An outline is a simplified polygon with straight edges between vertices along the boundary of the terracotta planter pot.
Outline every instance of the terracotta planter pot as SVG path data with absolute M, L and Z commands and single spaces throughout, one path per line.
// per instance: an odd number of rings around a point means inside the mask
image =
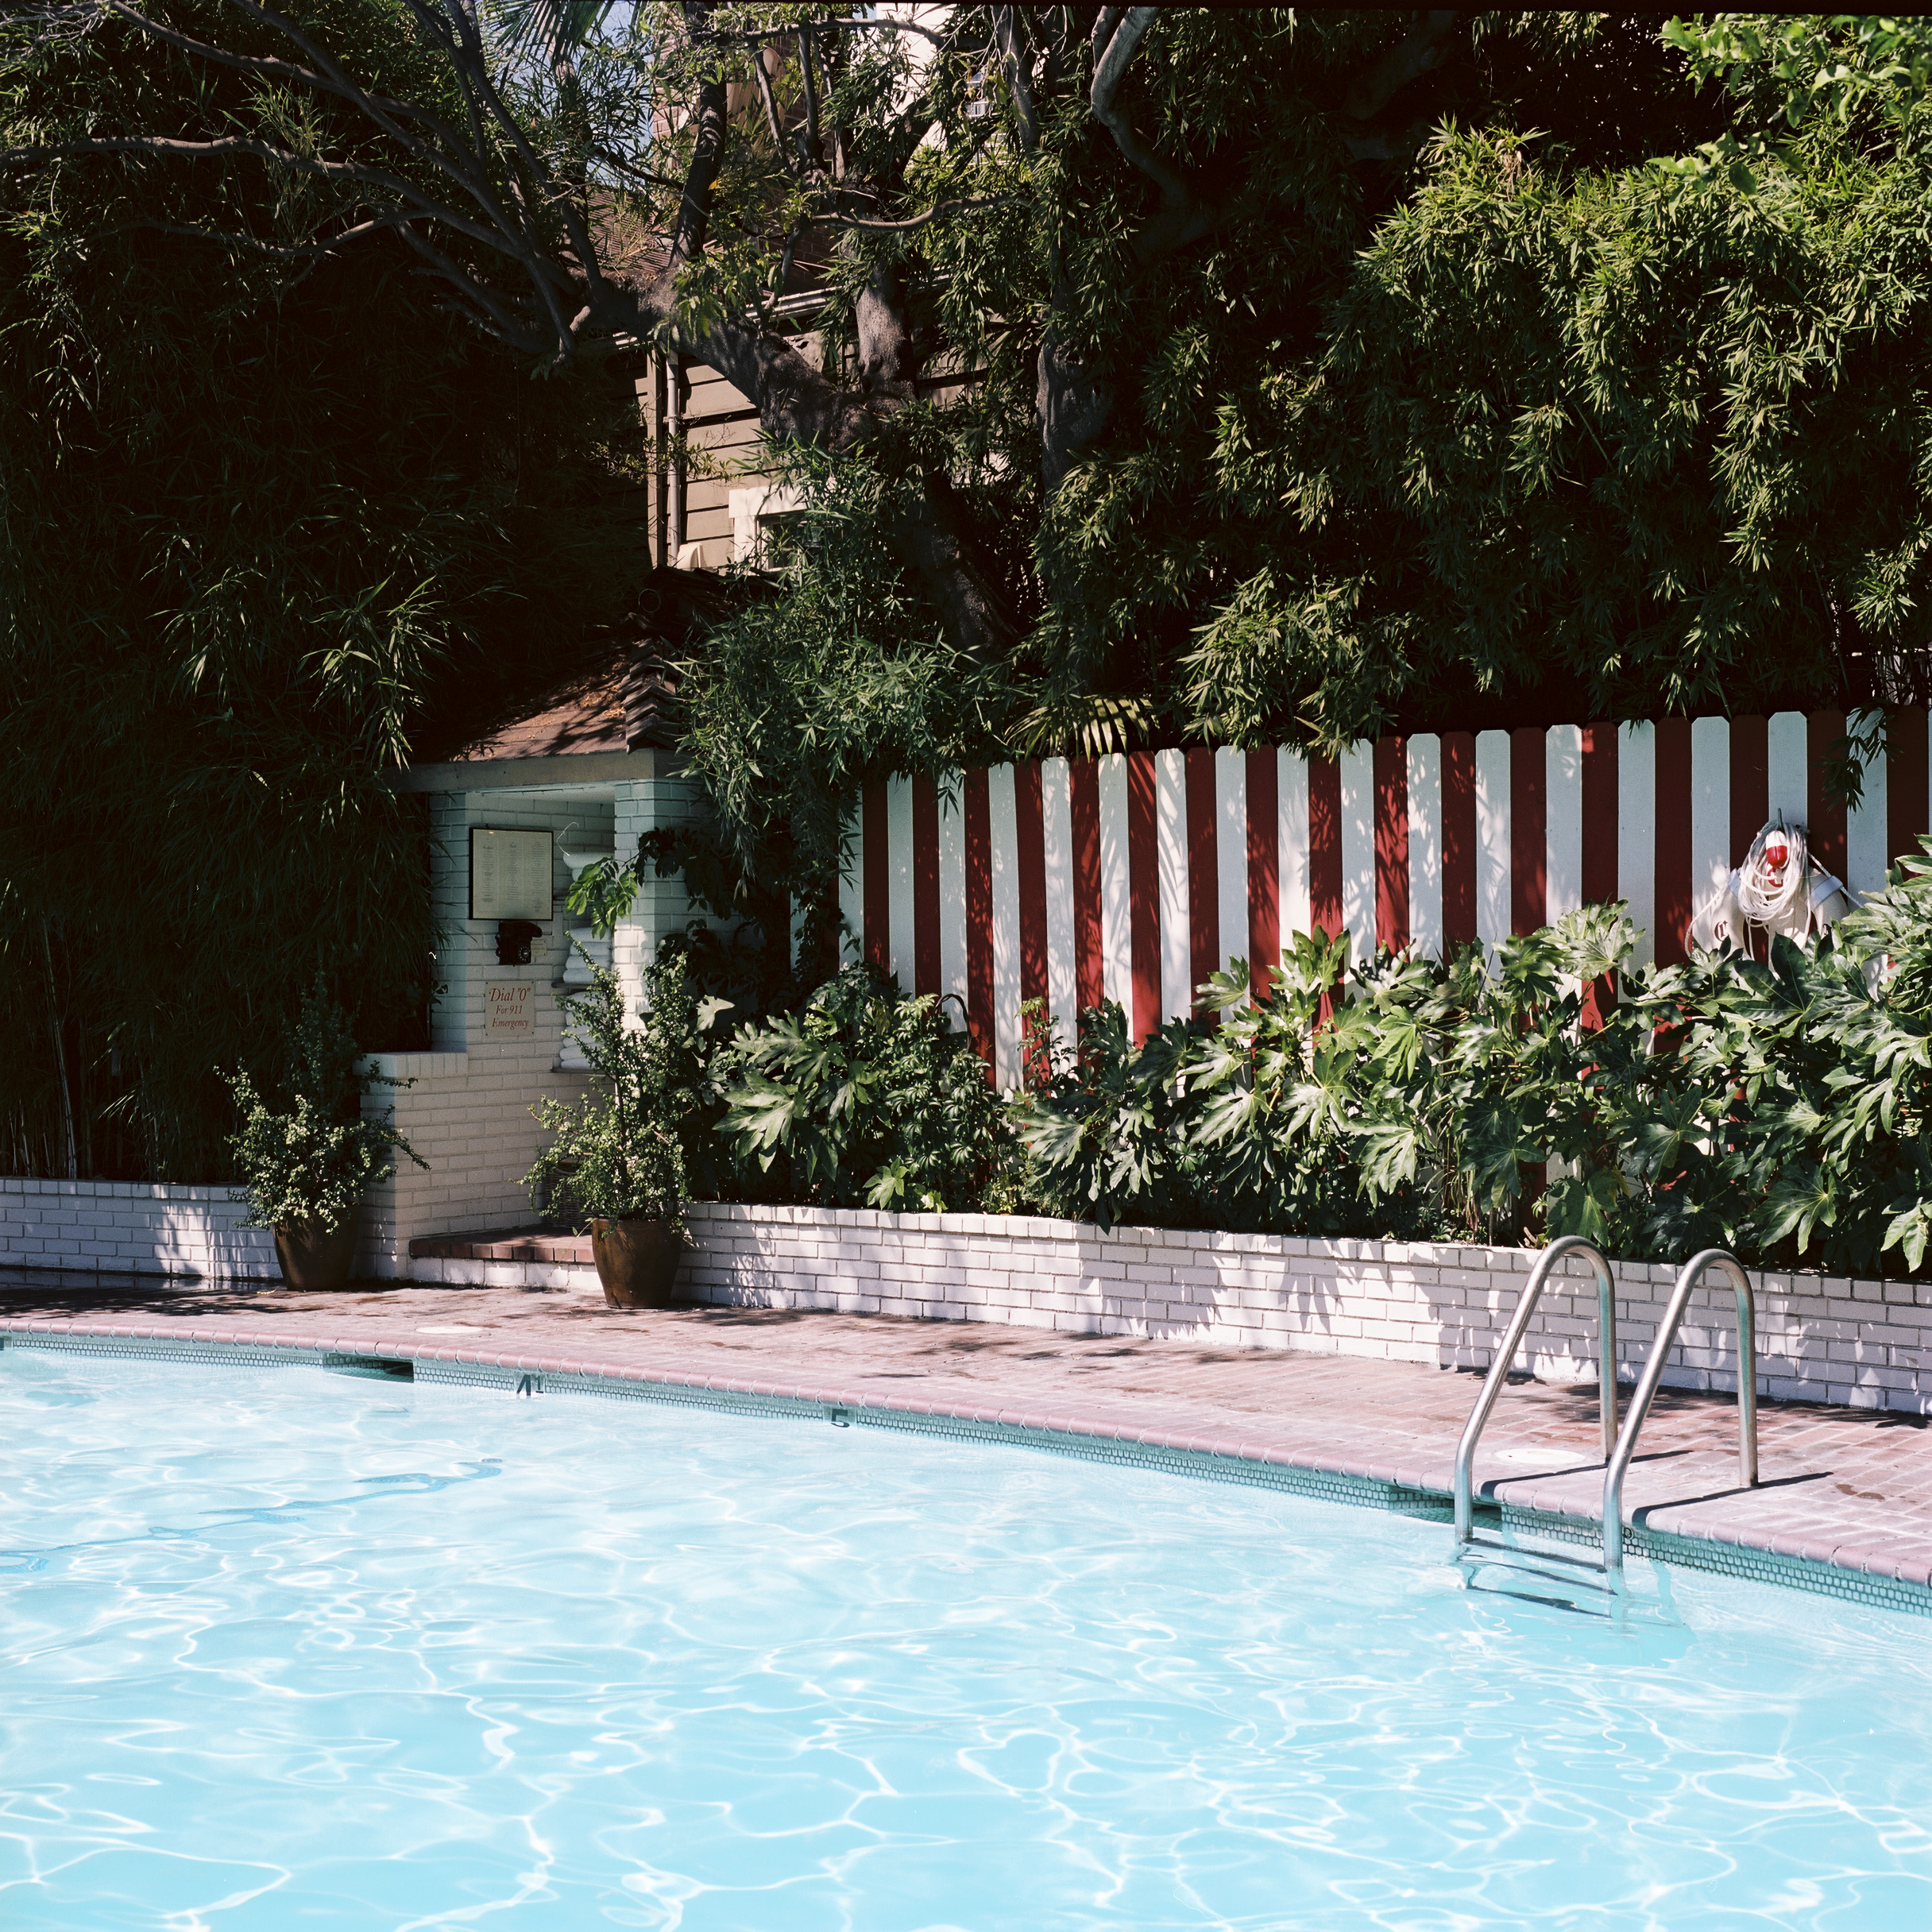
M 592 1220 L 591 1226 L 593 1254 L 608 1305 L 619 1308 L 660 1308 L 671 1305 L 672 1291 L 682 1255 L 682 1231 L 662 1220 Z
M 276 1226 L 273 1231 L 278 1261 L 284 1281 L 292 1288 L 306 1292 L 330 1292 L 342 1289 L 349 1281 L 354 1258 L 356 1240 L 355 1218 L 352 1212 L 337 1225 L 311 1219 Z

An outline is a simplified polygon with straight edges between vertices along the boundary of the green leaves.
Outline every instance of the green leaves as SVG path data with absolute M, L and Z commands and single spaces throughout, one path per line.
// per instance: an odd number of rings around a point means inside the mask
M 1899 1247 L 1909 1269 L 1916 1273 L 1922 1265 L 1929 1235 L 1932 1234 L 1932 1202 L 1922 1199 L 1912 1200 L 1893 1216 L 1888 1226 L 1884 1246 L 1888 1251 L 1895 1246 Z
M 1768 966 L 1725 953 L 1647 973 L 1628 968 L 1635 933 L 1622 906 L 1590 906 L 1498 946 L 1493 965 L 1474 947 L 1444 964 L 1385 954 L 1347 972 L 1346 941 L 1298 935 L 1259 999 L 1242 960 L 1200 988 L 1205 1022 L 1170 1024 L 1135 1050 L 1118 1007 L 1087 1014 L 1078 1060 L 1015 1106 L 1046 1199 L 1108 1224 L 1126 1217 L 1308 1233 L 1424 1229 L 1463 1239 L 1582 1233 L 1614 1254 L 1671 1261 L 1716 1242 L 1772 1262 L 1872 1273 L 1892 1253 L 1916 1270 L 1932 1238 L 1932 1150 L 1924 1128 L 1932 1093 L 1932 863 L 1916 861 L 1814 953 L 1779 941 Z M 1586 1026 L 1583 988 L 1595 984 L 1597 1024 Z M 1613 975 L 1622 998 L 1602 995 Z
M 1030 1086 L 1002 1100 L 973 1049 L 932 998 L 907 999 L 869 968 L 848 968 L 796 1012 L 744 1028 L 716 1055 L 704 1040 L 721 1003 L 696 1003 L 678 971 L 659 968 L 643 1030 L 624 1030 L 609 975 L 574 1004 L 621 1106 L 597 1121 L 546 1116 L 579 1177 L 614 1175 L 619 1112 L 646 1161 L 678 1122 L 695 1165 L 711 1160 L 716 1189 L 907 1211 L 1028 1207 L 1091 1220 L 1312 1234 L 1496 1241 L 1582 1234 L 1616 1254 L 1671 1262 L 1716 1242 L 1760 1263 L 1866 1273 L 1922 1265 L 1932 1232 L 1932 857 L 1910 863 L 1813 952 L 1780 941 L 1768 964 L 1724 952 L 1656 971 L 1629 967 L 1636 933 L 1621 905 L 1586 907 L 1540 930 L 1434 962 L 1405 952 L 1349 965 L 1347 937 L 1300 934 L 1265 975 L 1238 958 L 1198 988 L 1198 1019 L 1169 1022 L 1136 1045 L 1117 1003 L 1088 1010 L 1071 1048 L 1053 1039 L 1036 1003 L 1026 1014 Z
M 1932 86 L 1932 24 L 1925 17 L 1756 14 L 1671 18 L 1662 29 L 1664 42 L 1687 56 L 1694 80 L 1716 79 L 1733 94 L 1748 99 L 1761 84 L 1767 84 L 1787 126 L 1795 130 L 1817 116 L 1846 126 L 1868 108 L 1895 122 Z
M 1667 21 L 1662 32 L 1665 43 L 1686 56 L 1694 81 L 1716 80 L 1737 102 L 1740 125 L 1683 155 L 1654 158 L 1651 171 L 1675 191 L 1703 194 L 1723 187 L 1746 198 L 1760 195 L 1773 176 L 1802 172 L 1810 159 L 1801 133 L 1823 131 L 1826 141 L 1810 145 L 1825 153 L 1836 139 L 1880 129 L 1903 133 L 1932 81 L 1932 26 L 1924 17 L 1777 14 L 1720 14 Z
M 406 1154 L 418 1167 L 428 1167 L 392 1123 L 392 1111 L 370 1118 L 361 1111 L 361 1095 L 369 1084 L 404 1084 L 365 1073 L 345 1014 L 319 981 L 303 999 L 300 1017 L 283 1041 L 284 1091 L 280 1107 L 270 1106 L 245 1070 L 226 1075 L 241 1122 L 230 1143 L 249 1209 L 249 1225 L 273 1227 L 306 1221 L 334 1227 L 352 1213 L 365 1190 L 394 1173 L 396 1153 Z
M 796 898 L 812 910 L 808 987 L 836 965 L 837 937 L 827 883 L 837 877 L 849 814 L 862 783 L 895 772 L 940 772 L 996 755 L 995 728 L 1010 709 L 1009 670 L 1003 664 L 969 663 L 945 643 L 937 620 L 887 544 L 882 528 L 900 513 L 899 497 L 922 489 L 925 465 L 944 470 L 950 428 L 907 415 L 899 446 L 849 454 L 835 472 L 813 452 L 774 450 L 771 460 L 798 491 L 801 508 L 767 539 L 759 574 L 744 573 L 740 610 L 712 628 L 701 655 L 681 669 L 683 746 L 706 787 L 725 844 L 761 890 Z
M 1855 609 L 1901 666 L 1922 650 L 1927 580 L 1916 290 L 1929 275 L 1927 106 L 1906 98 L 1882 139 L 1821 117 L 1783 167 L 1766 158 L 1791 131 L 1761 114 L 1700 160 L 1693 141 L 1668 164 L 1709 181 L 1710 193 L 1683 195 L 1655 169 L 1579 167 L 1540 142 L 1508 171 L 1502 129 L 1460 120 L 1359 252 L 1304 354 L 1258 358 L 1242 382 L 1227 378 L 1206 465 L 1219 512 L 1251 533 L 1200 616 L 1177 673 L 1190 728 L 1209 740 L 1250 744 L 1298 737 L 1331 754 L 1397 716 L 1461 716 L 1474 693 L 1533 688 L 1554 671 L 1581 687 L 1586 716 L 1772 709 L 1806 688 L 1836 688 L 1832 610 Z M 1756 171 L 1748 190 L 1730 182 L 1733 162 Z
M 710 1065 L 719 1045 L 715 1022 L 731 1004 L 717 998 L 697 999 L 683 953 L 667 949 L 646 971 L 639 1026 L 628 1024 L 617 976 L 609 968 L 592 964 L 590 988 L 559 995 L 566 1030 L 576 1038 L 601 1088 L 574 1104 L 542 1099 L 532 1111 L 553 1139 L 524 1178 L 534 1205 L 588 1218 L 640 1218 L 676 1223 L 687 1192 L 715 1192 L 719 1169 L 713 1135 L 722 1107 Z
M 724 1111 L 717 1134 L 742 1166 L 753 1168 L 782 1196 L 844 1206 L 859 1202 L 922 1211 L 960 1211 L 1002 1199 L 1012 1151 L 1011 1130 L 967 1036 L 952 1031 L 944 1003 L 932 995 L 906 999 L 868 968 L 852 967 L 818 988 L 798 1011 L 740 1029 L 717 1064 Z

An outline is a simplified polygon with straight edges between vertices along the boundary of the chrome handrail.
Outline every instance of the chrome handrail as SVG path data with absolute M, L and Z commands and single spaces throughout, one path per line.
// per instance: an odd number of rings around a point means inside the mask
M 1616 1316 L 1613 1283 L 1609 1262 L 1598 1246 L 1580 1235 L 1566 1235 L 1546 1247 L 1530 1276 L 1458 1445 L 1455 1466 L 1455 1559 L 1459 1559 L 1470 1541 L 1473 1527 L 1473 1459 L 1477 1443 L 1497 1397 L 1552 1267 L 1566 1254 L 1579 1250 L 1586 1253 L 1597 1277 L 1599 1304 L 1600 1404 L 1604 1452 L 1607 1463 L 1617 1441 Z
M 1743 1487 L 1756 1487 L 1758 1479 L 1754 1297 L 1749 1277 L 1734 1254 L 1712 1247 L 1694 1256 L 1681 1270 L 1607 1466 L 1603 1494 L 1602 1529 L 1605 1571 L 1613 1588 L 1621 1594 L 1624 1587 L 1624 1532 L 1621 1493 L 1639 1434 L 1660 1382 L 1670 1349 L 1694 1289 L 1706 1269 L 1718 1265 L 1729 1279 L 1737 1296 L 1740 1476 Z

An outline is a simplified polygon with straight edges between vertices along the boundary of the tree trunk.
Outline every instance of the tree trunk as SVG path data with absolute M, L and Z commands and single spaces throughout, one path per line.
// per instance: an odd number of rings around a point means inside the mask
M 64 1017 L 60 1007 L 48 924 L 43 918 L 41 933 L 47 998 L 48 1028 L 52 1043 L 61 1131 L 61 1153 L 64 1165 L 63 1177 L 71 1181 L 79 1179 L 75 1121 L 68 1072 L 64 1035 Z
M 1111 386 L 1101 382 L 1065 344 L 1060 313 L 1050 314 L 1038 355 L 1036 401 L 1041 441 L 1041 477 L 1044 490 L 1050 494 L 1103 433 L 1114 411 Z M 1055 311 L 1061 308 L 1061 300 L 1056 297 Z

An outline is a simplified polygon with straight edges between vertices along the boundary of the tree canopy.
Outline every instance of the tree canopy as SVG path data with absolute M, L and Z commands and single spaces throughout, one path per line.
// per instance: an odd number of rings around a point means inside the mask
M 257 368 L 261 341 L 289 330 L 339 361 L 345 316 L 400 365 L 536 371 L 522 392 L 574 456 L 547 474 L 612 474 L 602 369 L 643 342 L 713 366 L 746 396 L 805 507 L 686 674 L 686 732 L 728 847 L 763 887 L 825 882 L 843 806 L 864 777 L 1008 755 L 1196 740 L 1336 745 L 1384 729 L 1926 697 L 1927 27 L 1917 17 L 980 6 L 903 10 L 473 0 L 65 0 L 18 22 L 0 167 L 30 343 L 32 411 L 52 409 L 79 338 L 58 275 L 95 278 L 116 318 L 112 408 L 158 430 L 187 406 L 155 372 Z M 412 401 L 384 445 L 424 505 L 346 522 L 287 512 L 328 555 L 329 597 L 374 612 L 388 654 L 275 647 L 275 675 L 338 694 L 338 728 L 380 764 L 473 593 L 484 499 L 419 452 L 450 446 Z M 214 524 L 123 570 L 171 640 L 168 690 L 214 675 L 154 561 L 229 556 Z M 551 563 L 554 582 L 580 586 L 614 567 L 586 541 Z M 180 292 L 214 265 L 238 297 L 219 323 Z M 129 284 L 135 265 L 174 287 L 175 319 Z M 293 487 L 265 458 L 261 502 Z M 99 74 L 166 74 L 141 92 Z
M 271 1080 L 284 1027 L 320 973 L 371 1046 L 416 1045 L 435 968 L 421 806 L 386 784 L 449 682 L 488 705 L 493 674 L 525 676 L 621 612 L 642 569 L 635 413 L 599 370 L 535 385 L 515 357 L 439 310 L 393 252 L 299 253 L 316 211 L 257 164 L 199 169 L 130 155 L 79 159 L 7 177 L 0 269 L 0 993 L 18 1029 L 0 1064 L 0 1160 L 10 1171 L 207 1179 L 222 1173 L 233 1108 L 215 1068 L 245 1066 Z M 214 140 L 265 106 L 252 83 L 110 21 L 79 38 L 48 36 L 45 10 L 8 21 L 10 138 L 100 127 Z M 379 41 L 393 16 L 346 0 L 330 17 L 344 37 Z M 272 249 L 207 239 L 251 233 Z

